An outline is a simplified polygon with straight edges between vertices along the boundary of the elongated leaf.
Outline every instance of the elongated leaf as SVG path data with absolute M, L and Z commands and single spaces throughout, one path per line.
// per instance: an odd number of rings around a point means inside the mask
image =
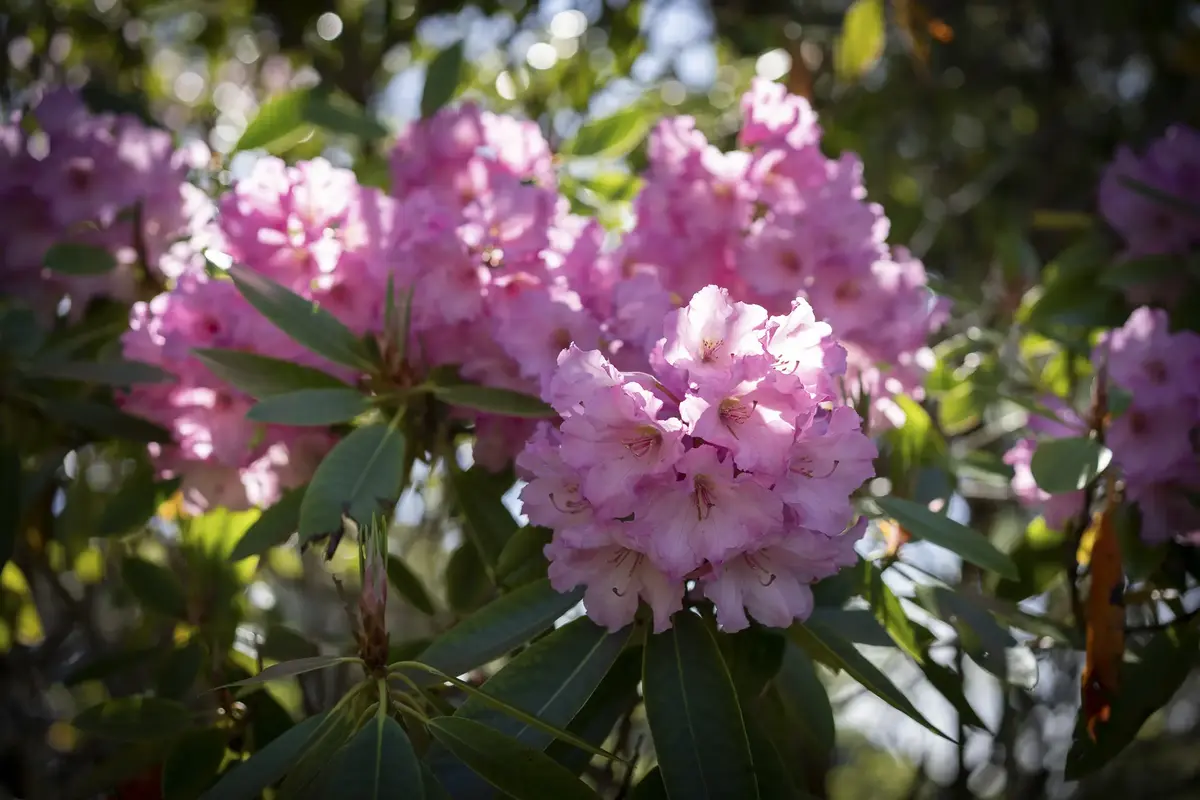
M 944 587 L 918 586 L 916 594 L 919 603 L 936 616 L 954 625 L 964 649 L 978 665 L 1003 680 L 1007 680 L 1007 667 L 1006 650 L 1016 646 L 1015 639 L 974 596 L 970 596 L 964 591 L 954 591 Z
M 893 496 L 874 499 L 885 513 L 894 518 L 910 533 L 916 538 L 923 539 L 951 551 L 966 561 L 1015 581 L 1019 577 L 1016 566 L 1008 556 L 1001 552 L 984 536 L 944 515 L 933 512 L 921 504 Z
M 342 381 L 320 370 L 294 363 L 242 351 L 218 349 L 197 349 L 192 351 L 214 375 L 253 397 L 258 399 L 310 389 L 343 389 L 348 388 Z
M 388 557 L 387 573 L 389 582 L 413 607 L 426 614 L 433 614 L 435 610 L 433 603 L 424 585 L 418 577 L 398 555 Z
M 822 661 L 828 660 L 838 664 L 845 672 L 867 689 L 932 732 L 944 738 L 950 739 L 925 719 L 893 682 L 851 644 L 819 623 L 811 621 L 807 623 L 796 623 L 787 630 L 793 641 L 815 657 L 819 654 Z
M 471 613 L 493 598 L 495 590 L 477 546 L 469 541 L 465 541 L 451 555 L 446 567 L 444 577 L 447 601 L 451 609 L 459 615 Z
M 352 367 L 367 368 L 371 364 L 361 340 L 329 312 L 258 273 L 236 266 L 229 269 L 229 274 L 246 300 L 283 332 L 308 349 L 337 363 Z
M 145 609 L 155 611 L 169 617 L 186 621 L 187 615 L 187 604 L 183 588 L 175 574 L 163 567 L 140 558 L 128 557 L 121 562 L 121 575 L 123 583 Z
M 556 412 L 547 404 L 537 397 L 506 389 L 464 383 L 434 388 L 437 397 L 449 405 L 505 416 L 535 419 L 548 419 L 556 416 Z
M 320 89 L 309 92 L 303 107 L 302 120 L 331 132 L 350 135 L 368 141 L 383 138 L 388 134 L 387 129 L 377 120 L 372 117 L 348 95 Z
M 309 672 L 329 668 L 339 664 L 358 660 L 353 658 L 336 656 L 315 656 L 283 662 L 267 667 L 252 677 L 226 684 L 226 687 L 240 687 L 257 685 L 270 681 L 284 679 Z
M 426 119 L 432 116 L 452 99 L 458 88 L 463 70 L 463 42 L 459 41 L 439 52 L 428 65 L 420 103 L 421 117 Z
M 579 798 L 595 800 L 598 796 L 565 768 L 540 751 L 516 741 L 479 722 L 457 717 L 436 717 L 429 722 L 430 733 L 445 747 L 494 786 L 517 800 L 543 800 L 550 797 L 560 800 Z
M 691 612 L 676 613 L 671 630 L 648 637 L 644 654 L 643 685 L 647 716 L 667 795 L 674 800 L 701 800 L 705 798 L 759 798 L 759 793 L 749 743 L 735 687 L 715 641 L 705 622 Z
M 781 747 L 790 747 L 790 752 L 796 756 L 789 764 L 794 781 L 813 790 L 824 785 L 826 775 L 832 764 L 836 733 L 832 707 L 826 687 L 821 681 L 813 662 L 804 650 L 789 640 L 780 670 L 754 713 L 765 714 L 764 723 L 774 726 L 771 731 L 779 735 L 778 742 Z
M 171 434 L 163 428 L 139 417 L 128 414 L 107 403 L 65 397 L 48 399 L 42 406 L 42 411 L 52 420 L 102 436 L 141 442 L 170 442 Z
M 949 668 L 934 661 L 927 657 L 920 666 L 928 680 L 957 711 L 961 722 L 965 725 L 987 731 L 987 727 L 966 698 L 962 676 Z
M 835 70 L 839 78 L 845 81 L 853 81 L 871 69 L 883 54 L 885 43 L 885 25 L 883 0 L 855 0 L 847 11 L 835 51 Z
M 640 702 L 638 690 L 641 678 L 643 654 L 640 646 L 627 648 L 620 654 L 603 679 L 567 727 L 568 731 L 590 744 L 598 747 L 602 745 L 620 718 Z M 562 741 L 556 741 L 547 746 L 546 753 L 578 775 L 590 760 L 592 755 L 582 749 Z
M 350 421 L 369 410 L 371 406 L 370 400 L 360 392 L 349 388 L 304 389 L 304 390 L 267 397 L 251 408 L 247 414 L 247 418 L 254 421 L 275 424 L 297 426 L 327 426 Z
M 192 723 L 191 716 L 186 707 L 176 701 L 153 697 L 125 697 L 106 702 L 85 710 L 72 721 L 73 726 L 86 733 L 100 737 L 124 741 L 149 740 L 176 735 L 190 727 Z
M 550 529 L 537 526 L 526 526 L 517 530 L 506 542 L 497 560 L 496 569 L 497 578 L 503 581 L 519 572 L 531 562 L 544 562 L 543 548 L 549 543 L 553 533 Z
M 163 765 L 162 774 L 162 800 L 195 800 L 213 783 L 225 756 L 227 741 L 227 732 L 217 728 L 207 728 L 186 733 L 176 742 Z
M 75 276 L 102 275 L 113 270 L 117 263 L 112 253 L 105 249 L 97 246 L 67 242 L 53 244 L 46 252 L 43 261 L 44 266 L 51 271 L 59 274 Z
M 768 733 L 762 719 L 752 714 L 747 714 L 745 720 L 748 739 L 756 773 L 759 795 L 764 800 L 795 800 L 798 796 L 798 792 L 789 770 L 779 750 Z
M 925 661 L 927 645 L 933 640 L 933 636 L 908 618 L 900 601 L 883 580 L 883 574 L 875 566 L 863 561 L 858 568 L 862 576 L 862 594 L 870 606 L 876 619 L 898 646 L 919 663 Z
M 301 756 L 288 771 L 280 785 L 277 796 L 282 800 L 312 796 L 329 787 L 333 771 L 338 764 L 340 751 L 358 731 L 359 718 L 352 702 L 357 693 L 353 690 L 344 696 L 325 718 L 302 748 Z
M 758 627 L 752 627 L 731 634 L 727 633 L 719 638 L 723 658 L 738 694 L 739 701 L 743 708 L 760 696 L 781 668 L 787 641 L 780 631 Z
M 498 598 L 437 638 L 420 656 L 417 660 L 453 675 L 461 674 L 497 658 L 549 628 L 554 622 L 582 598 L 582 590 L 564 594 L 554 591 L 548 580 L 540 580 L 523 586 Z
M 626 155 L 639 145 L 651 128 L 655 118 L 640 106 L 634 105 L 607 117 L 590 121 L 583 125 L 573 139 L 563 147 L 564 154 L 576 156 L 587 156 L 607 158 L 619 158 Z
M 32 377 L 79 381 L 88 383 L 118 387 L 130 386 L 136 384 L 171 382 L 176 379 L 172 374 L 152 365 L 133 361 L 118 360 L 114 361 L 55 362 L 51 361 L 33 364 L 24 370 L 26 375 Z
M 259 797 L 263 790 L 279 781 L 300 757 L 311 738 L 328 717 L 323 713 L 306 719 L 290 728 L 252 756 L 249 760 L 232 768 L 204 796 L 205 800 L 254 800 Z
M 248 528 L 231 552 L 230 560 L 236 562 L 251 556 L 263 554 L 273 547 L 284 543 L 299 527 L 300 512 L 306 487 L 300 487 L 285 492 L 275 504 L 263 511 L 259 518 Z
M 895 647 L 896 643 L 876 618 L 871 610 L 858 608 L 850 609 L 818 607 L 813 610 L 810 618 L 823 624 L 827 627 L 836 631 L 845 639 L 855 644 L 877 647 Z
M 456 501 L 464 516 L 470 537 L 488 566 L 494 567 L 505 545 L 517 530 L 517 523 L 501 499 L 503 489 L 481 468 L 473 467 L 465 472 L 451 465 L 450 476 Z
M 396 798 L 409 798 L 419 800 L 425 795 L 424 783 L 419 762 L 406 733 L 396 721 L 386 715 L 378 715 L 365 725 L 348 744 L 331 779 L 332 796 L 370 800 L 392 800 Z
M 337 444 L 326 456 L 315 471 L 301 502 L 299 526 L 300 541 L 304 542 L 341 530 L 343 511 L 360 524 L 367 524 L 374 514 L 389 509 L 399 495 L 405 452 L 405 442 L 400 432 L 387 424 L 377 423 L 356 429 Z
M 234 148 L 234 152 L 267 147 L 273 143 L 291 134 L 304 124 L 304 110 L 308 100 L 309 89 L 302 89 L 283 94 L 269 99 L 261 105 L 256 116 L 249 123 Z
M 1031 471 L 1040 489 L 1052 494 L 1071 492 L 1085 488 L 1094 478 L 1108 466 L 1112 455 L 1111 451 L 1093 439 L 1082 437 L 1073 437 L 1041 441 L 1034 452 L 1030 466 Z

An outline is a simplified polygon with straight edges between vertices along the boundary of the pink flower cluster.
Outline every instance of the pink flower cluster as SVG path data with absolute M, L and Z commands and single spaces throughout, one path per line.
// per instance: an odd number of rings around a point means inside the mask
M 135 297 L 136 276 L 133 268 L 143 254 L 152 269 L 177 238 L 187 232 L 188 199 L 197 190 L 185 183 L 191 151 L 177 151 L 168 132 L 149 128 L 130 115 L 91 114 L 76 94 L 64 89 L 49 92 L 26 114 L 15 113 L 0 125 L 0 203 L 6 218 L 0 229 L 0 268 L 6 291 L 23 297 L 44 313 L 53 314 L 60 298 L 69 294 L 77 312 L 93 297 L 109 295 L 128 302 Z M 62 277 L 43 270 L 43 259 L 51 246 L 62 241 L 98 246 L 113 252 L 119 266 L 114 272 L 96 276 Z
M 852 526 L 851 493 L 872 475 L 876 447 L 861 431 L 857 413 L 834 398 L 835 378 L 845 372 L 846 354 L 801 298 L 784 315 L 772 316 L 761 306 L 732 301 L 727 290 L 711 285 L 701 288 L 684 308 L 669 312 L 650 359 L 654 373 L 618 371 L 599 351 L 573 346 L 561 353 L 546 396 L 563 419 L 558 427 L 544 422 L 516 461 L 528 483 L 521 492 L 525 512 L 533 522 L 555 530 L 547 549 L 552 584 L 562 592 L 585 584 L 584 602 L 590 618 L 614 631 L 632 621 L 641 599 L 652 608 L 655 631 L 669 628 L 671 615 L 681 608 L 688 581 L 715 604 L 720 624 L 728 631 L 746 628 L 749 616 L 766 625 L 782 627 L 808 616 L 813 604 L 810 584 L 857 560 L 853 546 L 865 530 L 865 518 Z
M 1122 147 L 1103 175 L 1099 188 L 1098 205 L 1102 216 L 1126 241 L 1125 260 L 1157 255 L 1185 254 L 1200 246 L 1200 216 L 1196 211 L 1200 206 L 1200 133 L 1182 124 L 1170 128 L 1140 156 L 1128 147 Z M 1183 293 L 1179 291 L 1187 276 L 1181 269 L 1178 277 L 1149 281 L 1130 290 L 1130 298 L 1134 303 L 1156 302 L 1168 304 Z M 1180 205 L 1193 206 L 1190 211 Z
M 1094 359 L 1098 363 L 1107 356 L 1109 380 L 1130 395 L 1130 405 L 1113 419 L 1107 432 L 1107 443 L 1124 478 L 1127 498 L 1138 504 L 1142 517 L 1142 537 L 1156 543 L 1180 536 L 1200 543 L 1200 505 L 1196 505 L 1200 486 L 1200 335 L 1187 330 L 1170 333 L 1166 311 L 1144 307 L 1135 310 L 1124 326 L 1107 334 L 1098 346 Z
M 689 116 L 663 120 L 651 135 L 645 187 L 635 200 L 636 224 L 613 257 L 617 280 L 614 291 L 617 338 L 633 340 L 647 347 L 659 336 L 652 320 L 706 284 L 723 285 L 736 298 L 761 305 L 773 313 L 785 313 L 796 296 L 804 297 L 848 350 L 848 382 L 876 397 L 905 391 L 920 396 L 922 378 L 934 362 L 925 340 L 943 323 L 949 308 L 929 292 L 923 265 L 902 248 L 886 245 L 889 223 L 880 206 L 866 201 L 861 162 L 851 153 L 832 160 L 822 155 L 817 117 L 805 99 L 790 94 L 779 84 L 757 79 L 742 101 L 745 119 L 739 142 L 748 149 L 725 153 L 710 145 Z

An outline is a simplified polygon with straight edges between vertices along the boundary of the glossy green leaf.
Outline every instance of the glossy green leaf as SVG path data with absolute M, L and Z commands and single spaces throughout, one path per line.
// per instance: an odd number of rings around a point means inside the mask
M 1017 567 L 1008 556 L 1000 551 L 984 536 L 942 514 L 936 513 L 921 504 L 893 496 L 874 499 L 884 512 L 895 519 L 916 539 L 922 539 L 951 551 L 966 561 L 1010 579 L 1018 579 Z
M 334 133 L 350 135 L 365 141 L 370 141 L 383 138 L 388 134 L 387 129 L 356 102 L 345 94 L 317 88 L 309 93 L 303 106 L 302 117 L 303 121 Z
M 236 266 L 229 269 L 229 273 L 238 289 L 248 302 L 284 333 L 313 352 L 339 364 L 360 368 L 368 368 L 370 363 L 361 340 L 331 313 L 312 302 L 303 298 L 259 273 Z
M 419 800 L 426 794 L 420 764 L 409 740 L 402 727 L 391 716 L 375 715 L 351 740 L 341 755 L 330 781 L 330 796 L 370 800 L 392 800 L 396 798 L 409 798 Z
M 1083 489 L 1107 467 L 1111 460 L 1112 452 L 1092 438 L 1073 437 L 1043 440 L 1039 442 L 1031 461 L 1030 468 L 1039 488 L 1051 494 L 1065 493 Z
M 180 620 L 187 620 L 187 603 L 183 588 L 175 574 L 168 569 L 161 566 L 137 557 L 127 557 L 121 561 L 121 578 L 125 586 L 144 608 Z
M 462 621 L 436 639 L 417 660 L 452 675 L 459 675 L 501 656 L 551 627 L 553 623 L 581 599 L 582 590 L 564 594 L 555 591 L 547 580 L 540 580 L 523 586 L 498 598 Z
M 427 67 L 420 103 L 421 117 L 427 119 L 451 101 L 458 89 L 463 71 L 463 53 L 464 43 L 460 41 L 453 44 L 436 54 Z
M 760 696 L 781 668 L 787 641 L 780 631 L 754 626 L 735 633 L 726 633 L 718 638 L 723 657 L 743 707 L 754 699 Z
M 243 351 L 219 349 L 197 349 L 192 352 L 214 375 L 253 397 L 258 399 L 310 389 L 343 389 L 348 388 L 342 381 L 322 371 L 306 366 Z
M 147 384 L 172 382 L 176 379 L 172 374 L 152 365 L 134 361 L 116 360 L 110 361 L 55 362 L 49 361 L 32 364 L 23 371 L 28 377 L 78 381 L 93 384 L 117 387 L 125 387 L 137 384 Z
M 267 667 L 254 676 L 228 684 L 225 687 L 240 687 L 258 685 L 271 681 L 285 679 L 309 672 L 328 668 L 356 660 L 355 658 L 336 656 L 315 656 L 278 663 Z
M 517 530 L 517 523 L 501 499 L 505 487 L 496 483 L 486 471 L 477 466 L 465 471 L 452 466 L 449 477 L 453 490 L 455 500 L 465 518 L 467 533 L 488 566 L 494 567 L 505 545 Z
M 925 660 L 927 646 L 933 637 L 929 633 L 909 619 L 900 601 L 883 580 L 883 575 L 878 568 L 864 561 L 858 566 L 862 579 L 862 595 L 869 605 L 876 619 L 898 646 L 919 663 Z
M 173 736 L 187 730 L 192 724 L 191 713 L 180 703 L 164 698 L 132 696 L 112 700 L 87 709 L 78 715 L 72 722 L 74 727 L 85 733 L 103 738 L 125 741 L 147 740 Z
M 560 800 L 582 799 L 595 800 L 599 796 L 561 765 L 540 751 L 512 739 L 477 721 L 456 717 L 436 717 L 429 722 L 429 730 L 440 743 L 487 781 L 516 800 L 543 800 L 550 797 Z
M 807 623 L 797 623 L 787 630 L 793 641 L 816 658 L 834 663 L 865 688 L 932 732 L 944 738 L 950 739 L 930 723 L 884 673 L 864 656 L 849 642 L 820 623 L 811 620 Z
M 843 81 L 853 81 L 868 72 L 878 61 L 883 54 L 886 40 L 884 4 L 882 0 L 855 0 L 847 10 L 840 35 L 836 43 L 834 65 L 836 74 Z
M 829 764 L 835 743 L 836 732 L 832 708 L 827 690 L 821 681 L 813 662 L 807 653 L 793 642 L 789 642 L 785 650 L 780 669 L 773 681 L 773 686 L 780 698 L 785 711 L 803 737 L 806 744 L 805 751 L 823 768 Z
M 286 490 L 276 503 L 264 510 L 257 520 L 248 528 L 231 552 L 230 561 L 239 561 L 252 556 L 264 554 L 273 547 L 283 544 L 299 527 L 300 511 L 307 486 Z
M 585 122 L 572 139 L 563 146 L 562 151 L 565 155 L 607 158 L 621 158 L 637 147 L 646 136 L 656 118 L 639 105 L 634 104 L 610 116 Z
M 705 622 L 687 610 L 675 615 L 672 629 L 649 636 L 645 645 L 643 679 L 646 713 L 666 791 L 671 800 L 700 800 L 704 798 L 755 798 L 760 797 L 747 735 L 736 690 L 717 643 Z
M 273 395 L 262 400 L 249 410 L 246 417 L 253 421 L 274 424 L 296 426 L 327 426 L 351 421 L 372 408 L 368 397 L 351 388 L 320 388 Z
M 279 140 L 292 134 L 304 124 L 304 112 L 310 89 L 301 89 L 275 96 L 262 103 L 255 116 L 246 127 L 234 148 L 234 152 L 268 147 Z
M 749 712 L 745 715 L 746 730 L 755 769 L 755 775 L 760 797 L 764 800 L 795 800 L 800 796 L 786 763 L 779 749 L 768 733 L 761 717 Z
M 641 680 L 643 654 L 640 645 L 622 651 L 582 708 L 578 711 L 567 727 L 568 731 L 589 744 L 599 747 L 603 744 L 620 719 L 640 702 L 638 688 Z M 590 753 L 566 741 L 557 740 L 547 747 L 546 753 L 578 775 L 592 758 Z
M 162 767 L 162 800 L 196 800 L 215 780 L 225 757 L 227 742 L 227 732 L 218 728 L 206 728 L 185 733 L 173 746 Z
M 68 242 L 60 242 L 52 245 L 46 252 L 43 259 L 43 265 L 51 271 L 61 275 L 78 276 L 88 276 L 101 275 L 112 271 L 117 265 L 116 259 L 109 250 L 97 246 Z
M 450 405 L 498 415 L 534 419 L 548 419 L 557 416 L 556 412 L 547 404 L 537 397 L 506 389 L 464 383 L 437 387 L 433 391 L 439 399 Z
M 516 531 L 508 540 L 501 551 L 496 564 L 496 574 L 498 579 L 502 581 L 516 574 L 532 562 L 545 563 L 543 549 L 551 540 L 553 533 L 550 529 L 538 526 L 524 526 Z
M 400 493 L 406 444 L 401 433 L 389 424 L 377 423 L 356 429 L 340 441 L 325 457 L 315 471 L 301 502 L 299 525 L 299 533 L 302 543 L 341 530 L 343 511 L 360 524 L 368 522 L 374 514 L 390 510 Z
M 252 755 L 249 760 L 235 766 L 224 774 L 218 783 L 202 796 L 207 800 L 256 800 L 266 788 L 278 782 L 303 754 L 306 746 L 327 718 L 327 714 L 323 713 L 308 718 L 292 727 Z
M 416 609 L 426 614 L 433 614 L 435 610 L 432 600 L 422 581 L 399 556 L 392 556 L 388 557 L 387 572 L 389 583 Z

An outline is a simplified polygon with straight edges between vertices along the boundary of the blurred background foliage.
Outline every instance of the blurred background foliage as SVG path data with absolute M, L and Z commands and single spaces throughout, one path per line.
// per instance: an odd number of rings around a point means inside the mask
M 1119 247 L 1093 215 L 1098 174 L 1121 143 L 1139 147 L 1174 121 L 1200 125 L 1200 4 L 1183 0 L 845 0 L 445 2 L 441 0 L 9 0 L 0 11 L 0 108 L 19 108 L 39 84 L 76 84 L 96 108 L 127 110 L 211 147 L 218 181 L 230 181 L 262 149 L 294 160 L 324 154 L 375 185 L 385 183 L 388 138 L 417 116 L 430 86 L 537 120 L 557 151 L 566 142 L 564 192 L 615 227 L 625 220 L 643 162 L 642 135 L 663 114 L 690 113 L 715 143 L 729 148 L 739 123 L 737 100 L 754 74 L 783 81 L 820 111 L 826 149 L 861 154 L 871 198 L 885 205 L 896 241 L 907 242 L 958 306 L 939 343 L 927 403 L 889 436 L 889 482 L 920 502 L 949 498 L 1019 564 L 1020 581 L 1000 581 L 929 557 L 927 570 L 971 592 L 986 591 L 1006 613 L 1043 613 L 1043 627 L 1004 689 L 975 688 L 980 670 L 963 660 L 973 622 L 955 617 L 960 645 L 951 649 L 986 730 L 960 725 L 958 746 L 940 741 L 839 676 L 830 689 L 841 724 L 828 793 L 835 798 L 1106 796 L 1192 797 L 1200 777 L 1200 694 L 1194 677 L 1119 760 L 1080 784 L 1063 777 L 1078 701 L 1079 640 L 1069 625 L 1071 595 L 1063 578 L 1063 537 L 1029 521 L 1011 500 L 1001 455 L 1024 420 L 1020 406 L 1047 389 L 1072 397 L 1089 372 L 1087 330 L 1125 321 L 1117 292 L 1078 283 L 1063 252 L 1108 259 Z M 31 546 L 4 568 L 0 612 L 4 712 L 0 713 L 0 792 L 56 785 L 79 795 L 137 774 L 156 758 L 131 745 L 114 758 L 61 720 L 74 709 L 151 684 L 168 698 L 205 671 L 203 637 L 232 639 L 244 674 L 211 674 L 211 684 L 254 673 L 259 659 L 283 661 L 346 645 L 341 602 L 312 554 L 267 547 L 289 532 L 256 511 L 174 520 L 171 485 L 154 481 L 133 427 L 122 444 L 71 438 L 80 427 L 76 418 L 59 429 L 25 430 L 18 453 L 43 452 L 46 474 L 2 501 L 24 521 L 32 508 L 51 512 L 28 526 Z M 393 641 L 412 654 L 433 631 L 493 597 L 469 548 L 459 548 L 434 474 L 401 507 L 394 536 L 414 573 L 391 576 L 406 602 L 394 608 Z M 343 686 L 335 670 L 255 694 L 252 735 L 261 746 L 290 724 L 289 712 L 322 708 Z M 90 316 L 98 353 L 125 324 L 123 308 Z M 1163 559 L 1124 536 L 1127 563 L 1151 577 Z M 620 134 L 592 131 L 598 146 L 584 147 L 581 125 L 616 114 Z M 934 700 L 897 666 L 894 678 L 924 710 Z M 161 537 L 126 537 L 154 513 Z M 853 636 L 861 645 L 889 644 L 870 624 Z M 333 568 L 352 574 L 357 561 L 344 547 Z M 5 335 L 6 359 L 27 346 Z M 986 642 L 971 655 L 987 660 Z

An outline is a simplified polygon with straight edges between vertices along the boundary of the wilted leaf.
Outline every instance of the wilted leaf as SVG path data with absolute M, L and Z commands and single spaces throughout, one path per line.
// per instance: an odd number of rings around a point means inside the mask
M 1091 584 L 1086 601 L 1086 660 L 1082 675 L 1081 702 L 1088 733 L 1095 741 L 1098 726 L 1109 721 L 1113 701 L 1118 692 L 1122 657 L 1125 649 L 1124 630 L 1125 621 L 1124 584 L 1120 549 L 1112 519 L 1115 508 L 1114 485 L 1110 479 L 1106 506 L 1092 521 L 1095 531 L 1090 562 Z

